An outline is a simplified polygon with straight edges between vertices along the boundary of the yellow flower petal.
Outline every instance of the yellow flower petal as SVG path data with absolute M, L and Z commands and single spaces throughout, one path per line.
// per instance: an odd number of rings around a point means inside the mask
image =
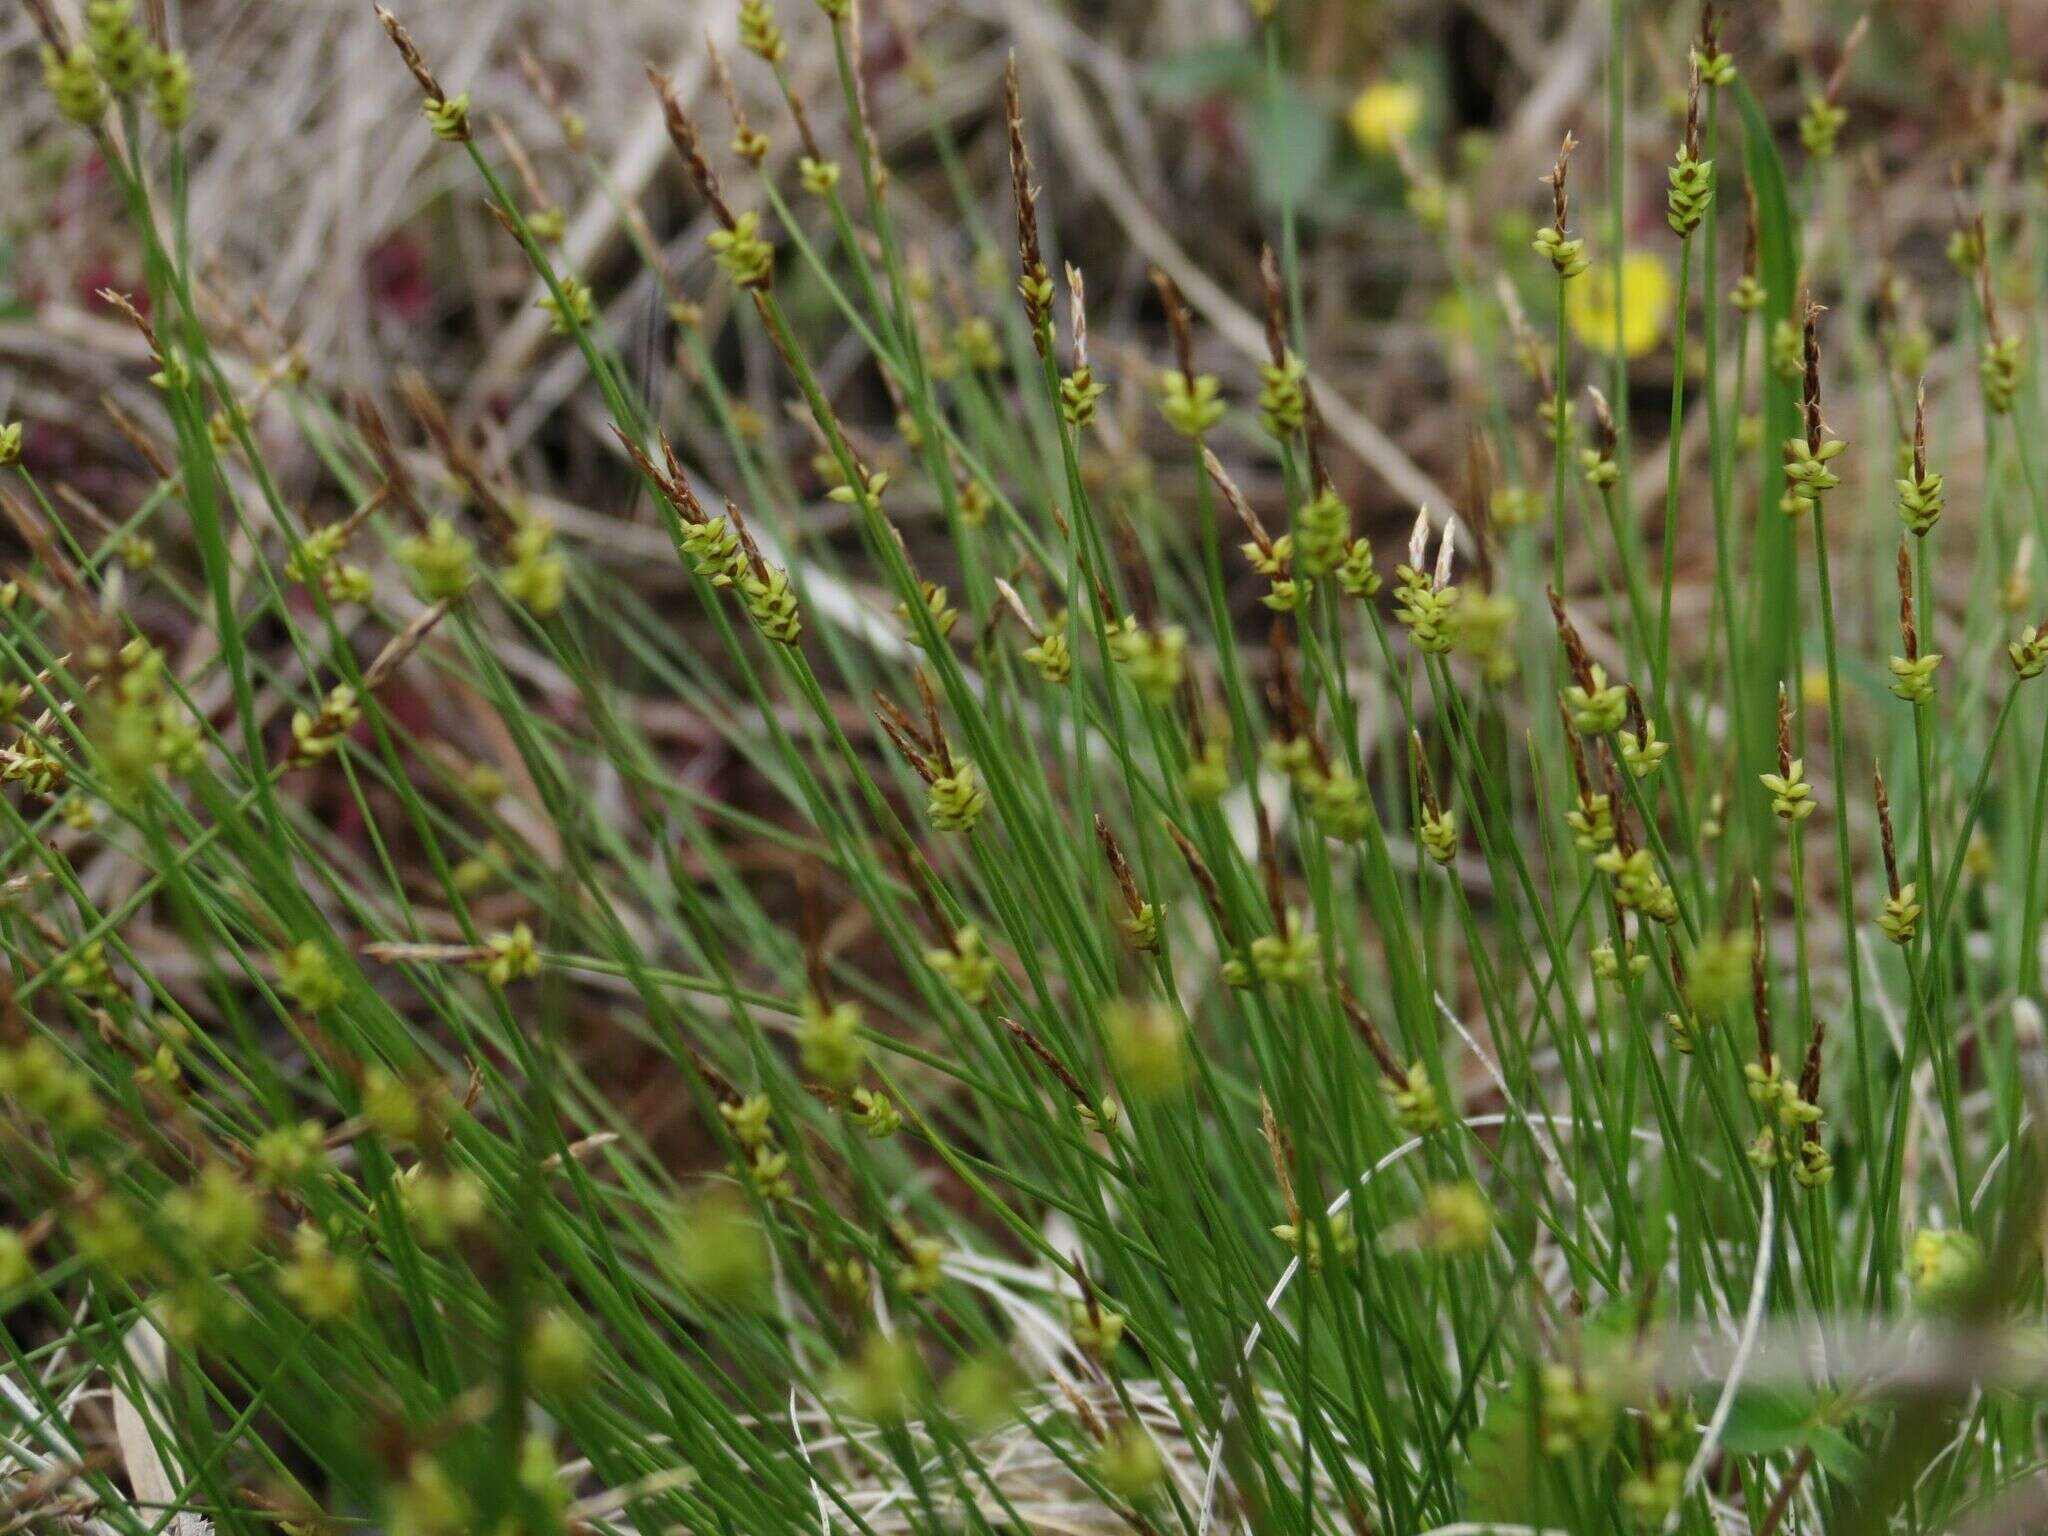
M 1425 100 L 1420 88 L 1412 84 L 1390 80 L 1377 82 L 1364 88 L 1353 101 L 1348 114 L 1349 127 L 1357 142 L 1370 153 L 1386 153 L 1399 141 L 1406 139 L 1421 123 Z
M 1675 295 L 1670 273 L 1664 261 L 1648 252 L 1630 252 L 1622 261 L 1619 348 L 1629 359 L 1645 356 L 1657 347 L 1669 326 Z M 1566 289 L 1566 320 L 1582 345 L 1612 352 L 1617 339 L 1614 275 L 1610 267 L 1596 267 Z

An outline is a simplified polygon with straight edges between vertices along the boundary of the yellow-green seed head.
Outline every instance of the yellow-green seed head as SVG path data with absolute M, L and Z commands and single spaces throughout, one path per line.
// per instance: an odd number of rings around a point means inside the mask
M 988 794 L 981 788 L 973 763 L 964 759 L 956 759 L 953 773 L 937 776 L 928 787 L 927 810 L 935 828 L 949 832 L 972 832 L 988 806 Z
M 475 545 L 457 532 L 448 518 L 434 517 L 424 532 L 402 540 L 397 552 L 399 563 L 405 568 L 416 593 L 426 602 L 458 599 L 466 593 L 475 579 Z
M 842 1001 L 829 1006 L 815 996 L 806 996 L 797 1033 L 801 1061 L 806 1071 L 831 1086 L 844 1088 L 852 1085 L 858 1078 L 866 1059 L 866 1046 L 861 1036 L 862 1014 L 856 1003 Z
M 1199 439 L 1221 421 L 1228 409 L 1220 396 L 1220 383 L 1214 375 L 1202 374 L 1191 379 L 1177 368 L 1161 372 L 1158 381 L 1161 413 L 1172 428 L 1183 436 Z

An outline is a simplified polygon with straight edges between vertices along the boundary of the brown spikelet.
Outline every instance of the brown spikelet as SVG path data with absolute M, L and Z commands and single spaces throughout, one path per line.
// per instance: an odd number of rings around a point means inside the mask
M 651 65 L 647 69 L 647 76 L 662 105 L 666 130 L 693 181 L 721 224 L 729 231 L 737 220 L 724 196 L 720 182 L 704 153 L 696 126 L 685 111 L 670 76 Z
M 1805 305 L 1803 337 L 1804 376 L 1802 406 L 1807 444 L 1810 451 L 1818 453 L 1824 438 L 1824 424 L 1821 411 L 1820 370 L 1820 351 L 1818 339 L 1818 322 L 1823 310 L 1821 306 L 1809 299 Z
M 769 573 L 769 568 L 752 536 L 739 505 L 729 496 L 725 501 L 725 513 L 728 524 L 736 534 L 744 555 L 757 578 L 765 581 Z
M 1341 1002 L 1347 1018 L 1385 1075 L 1397 1084 L 1405 1078 L 1405 1071 L 1383 1034 L 1347 984 L 1341 990 Z
M 1329 472 L 1324 453 L 1325 426 L 1318 407 L 1312 378 L 1304 374 L 1301 385 L 1305 407 L 1304 429 L 1314 490 L 1319 493 L 1334 489 L 1334 483 Z
M 937 696 L 930 678 L 922 668 L 913 670 L 913 678 L 923 706 L 934 756 L 943 774 L 950 775 L 955 772 L 955 764 L 950 754 L 949 744 L 943 726 Z
M 1974 220 L 1975 239 L 1978 256 L 1978 270 L 1977 275 L 1988 340 L 1995 346 L 2002 340 L 2002 329 L 1998 313 L 1989 252 L 1987 232 L 1984 218 L 1980 213 Z
M 1839 58 L 1827 81 L 1824 91 L 1825 99 L 1832 104 L 1837 102 L 1855 55 L 1869 28 L 1871 18 L 1867 12 L 1860 16 L 1844 40 Z
M 1789 779 L 1792 773 L 1793 750 L 1792 717 L 1791 703 L 1786 685 L 1781 681 L 1779 689 L 1779 703 L 1777 725 L 1778 770 L 1781 777 Z
M 1680 1000 L 1686 999 L 1688 982 L 1687 972 L 1677 945 L 1667 945 L 1665 951 L 1672 980 L 1673 991 Z
M 878 691 L 873 695 L 877 721 L 893 745 L 909 766 L 929 785 L 937 776 L 932 766 L 933 746 L 925 741 L 908 715 L 891 699 Z
M 1231 931 L 1228 914 L 1220 889 L 1205 860 L 1180 828 L 1169 821 L 1166 825 L 1168 833 L 1181 855 L 1219 931 L 1227 937 Z
M 1268 1147 L 1270 1157 L 1290 1223 L 1299 1229 L 1302 1219 L 1291 1176 L 1293 1153 L 1291 1140 L 1279 1126 L 1266 1094 L 1261 1090 L 1260 1101 L 1262 1135 Z
M 1817 1105 L 1819 1101 L 1823 1048 L 1826 1035 L 1826 1015 L 1824 1010 L 1816 1009 L 1813 1016 L 1812 1030 L 1802 1066 L 1798 1091 L 1799 1097 L 1807 1103 Z M 1808 1123 L 1805 1138 L 1809 1141 L 1817 1140 L 1818 1134 L 1817 1125 Z
M 1038 290 L 1041 284 L 1050 289 L 1041 250 L 1036 207 L 1036 190 L 1031 183 L 1031 163 L 1024 133 L 1021 97 L 1014 50 L 1006 64 L 1004 87 L 1013 198 L 1015 203 L 1021 279 L 1020 283 L 1034 346 L 1042 358 L 1047 352 L 1046 332 L 1051 323 L 1051 313 Z
M 1186 303 L 1176 283 L 1162 268 L 1154 266 L 1149 275 L 1160 297 L 1172 340 L 1177 366 L 1183 375 L 1191 380 L 1195 377 L 1194 366 L 1191 319 Z
M 1203 446 L 1202 456 L 1205 469 L 1262 553 L 1270 557 L 1274 548 L 1273 542 L 1259 518 L 1212 449 Z
M 1129 865 L 1106 818 L 1098 812 L 1093 820 L 1095 833 L 1128 910 L 1135 918 L 1146 904 Z
M 893 828 L 883 850 L 902 884 L 908 888 L 918 903 L 929 931 L 941 944 L 951 942 L 954 927 L 939 905 L 933 890 L 929 867 L 902 829 L 898 826 Z
M 1111 525 L 1116 558 L 1116 569 L 1122 576 L 1130 595 L 1132 612 L 1144 626 L 1155 626 L 1161 621 L 1162 611 L 1152 567 L 1130 517 L 1120 509 Z
M 786 82 L 784 88 L 785 100 L 805 155 L 815 162 L 822 163 L 828 158 L 817 138 L 808 115 L 804 98 L 792 82 Z
M 400 374 L 399 389 L 407 405 L 424 430 L 435 451 L 451 475 L 486 514 L 497 533 L 506 534 L 518 527 L 518 519 L 498 490 L 492 475 L 450 422 L 443 405 L 419 372 L 409 369 Z
M 1597 387 L 1588 384 L 1587 391 L 1593 409 L 1595 424 L 1595 445 L 1602 458 L 1614 458 L 1619 442 L 1619 430 L 1605 394 Z
M 156 444 L 133 418 L 127 414 L 111 395 L 103 394 L 100 399 L 101 406 L 118 431 L 144 460 L 160 480 L 171 479 L 175 472 L 165 459 Z
M 1064 270 L 1070 298 L 1071 344 L 1072 368 L 1078 373 L 1088 368 L 1087 327 L 1083 273 L 1071 263 L 1067 263 Z
M 1036 215 L 1036 192 L 1031 182 L 1031 161 L 1024 133 L 1021 93 L 1014 50 L 1007 59 L 1004 80 L 1005 105 L 1013 196 L 1015 205 L 1020 262 L 1027 273 L 1043 267 Z
M 1276 259 L 1269 244 L 1261 244 L 1259 267 L 1264 298 L 1266 339 L 1271 360 L 1276 367 L 1284 367 L 1288 358 L 1287 328 L 1283 287 Z
M 1920 653 L 1914 602 L 1912 565 L 1906 541 L 1902 536 L 1897 555 L 1896 571 L 1899 599 L 1899 625 L 1905 658 L 1910 661 L 1918 660 Z
M 516 51 L 516 59 L 522 75 L 531 91 L 549 113 L 559 118 L 563 112 L 564 101 L 553 79 L 536 55 L 523 43 Z
M 1927 472 L 1926 447 L 1926 406 L 1925 383 L 1923 378 L 1916 388 L 1912 467 L 1915 483 L 1925 479 Z
M 552 201 L 534 163 L 510 123 L 497 113 L 489 113 L 487 123 L 524 189 L 532 208 L 541 209 L 551 206 Z
M 516 242 L 521 240 L 520 224 L 509 209 L 493 200 L 487 206 L 492 216 L 504 232 Z
M 1492 490 L 1497 477 L 1497 461 L 1482 430 L 1475 423 L 1468 426 L 1466 437 L 1466 501 L 1463 519 L 1470 531 L 1480 584 L 1491 590 L 1493 583 L 1493 560 L 1496 537 L 1492 511 Z
M 1624 857 L 1632 856 L 1636 847 L 1628 814 L 1628 803 L 1624 796 L 1619 773 L 1613 757 L 1603 741 L 1597 748 L 1610 802 L 1615 848 Z
M 6 491 L 0 488 L 0 510 L 34 555 L 62 586 L 73 610 L 70 616 L 74 621 L 96 624 L 100 613 L 72 562 L 52 538 L 42 518 Z
M 1590 690 L 1594 687 L 1590 656 L 1579 633 L 1566 614 L 1562 600 L 1554 589 L 1547 586 L 1546 592 L 1560 640 L 1565 651 L 1568 665 L 1575 681 L 1583 688 Z
M 1566 234 L 1568 223 L 1569 200 L 1567 188 L 1569 160 L 1579 141 L 1568 130 L 1563 138 L 1558 156 L 1550 173 L 1539 179 L 1553 189 L 1554 225 L 1560 236 Z
M 1745 177 L 1743 183 L 1746 193 L 1747 213 L 1743 265 L 1743 274 L 1753 279 L 1757 277 L 1759 258 L 1759 218 L 1758 201 L 1754 183 Z
M 1886 872 L 1889 895 L 1894 898 L 1900 896 L 1901 888 L 1895 837 L 1887 790 L 1880 764 L 1873 760 L 1873 778 L 1876 807 L 1880 830 L 1883 859 Z
M 712 35 L 707 30 L 704 40 L 709 70 L 734 122 L 734 148 L 751 143 L 757 149 L 765 150 L 766 142 L 755 135 L 736 83 Z M 753 150 L 742 150 L 743 155 L 758 164 L 759 160 Z
M 1760 1065 L 1767 1074 L 1775 1071 L 1775 1054 L 1772 1046 L 1761 886 L 1757 879 L 1751 878 L 1752 909 L 1752 1007 L 1757 1033 Z
M 1686 118 L 1683 140 L 1687 156 L 1695 160 L 1699 159 L 1701 154 L 1700 119 L 1700 55 L 1695 51 L 1691 59 Z
M 1624 685 L 1628 704 L 1628 723 L 1631 730 L 1636 733 L 1638 740 L 1642 740 L 1647 730 L 1647 717 L 1643 702 L 1633 683 Z
M 1286 908 L 1283 876 L 1270 818 L 1261 795 L 1253 794 L 1252 799 L 1258 843 L 1259 862 L 1269 909 L 1276 927 L 1285 924 Z
M 429 69 L 409 32 L 388 9 L 380 4 L 373 7 L 377 18 L 398 51 L 405 65 L 429 100 L 439 104 L 447 99 L 443 90 Z
M 57 17 L 50 9 L 46 0 L 23 0 L 24 7 L 46 45 L 61 55 L 68 55 L 71 50 L 71 41 L 68 33 Z
M 362 694 L 373 694 L 418 648 L 461 599 L 444 599 L 423 610 L 387 642 L 362 675 Z
M 993 583 L 1004 608 L 1012 615 L 1030 638 L 1036 643 L 1042 638 L 1042 631 L 1030 614 L 1014 585 L 1003 577 L 994 577 Z
M 1592 790 L 1582 743 L 1571 718 L 1569 709 L 1561 696 L 1556 700 L 1564 736 L 1567 745 L 1575 786 L 1582 797 L 1589 795 Z
M 165 357 L 157 335 L 149 319 L 140 312 L 128 295 L 109 288 L 101 288 L 95 293 L 98 299 L 121 314 L 143 338 L 153 359 L 162 367 L 165 363 Z
M 1294 661 L 1294 649 L 1285 619 L 1275 619 L 1270 636 L 1267 701 L 1278 731 L 1285 740 L 1306 740 L 1321 773 L 1328 774 L 1329 757 L 1315 735 L 1313 712 L 1302 691 Z
M 642 477 L 672 504 L 676 504 L 676 498 L 668 477 L 653 462 L 649 455 L 634 438 L 615 422 L 609 424 L 614 437 Z
M 669 487 L 675 497 L 678 510 L 693 521 L 700 522 L 709 520 L 680 464 L 672 443 L 664 431 L 659 437 Z
M 1419 733 L 1411 730 L 1410 735 L 1411 758 L 1416 778 L 1418 796 L 1426 815 L 1432 819 L 1439 817 L 1441 812 L 1427 758 Z
M 1077 1077 L 1032 1030 L 1017 1021 L 1005 1016 L 997 1021 L 1032 1054 L 1036 1057 L 1078 1103 L 1085 1105 L 1089 1102 L 1089 1096 Z

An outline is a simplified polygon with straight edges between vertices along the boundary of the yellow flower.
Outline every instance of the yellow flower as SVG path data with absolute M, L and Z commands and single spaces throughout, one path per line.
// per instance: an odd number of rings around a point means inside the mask
M 1823 664 L 1808 665 L 1802 672 L 1800 681 L 1802 702 L 1810 709 L 1821 709 L 1827 706 L 1829 698 L 1828 672 Z
M 1618 334 L 1621 350 L 1629 358 L 1645 357 L 1661 341 L 1669 324 L 1675 296 L 1669 270 L 1662 259 L 1645 251 L 1626 254 L 1621 265 L 1621 299 Z M 1566 290 L 1566 317 L 1577 339 L 1586 346 L 1612 352 L 1617 336 L 1613 269 L 1602 267 L 1590 271 L 1585 282 L 1569 285 Z
M 1420 124 L 1424 110 L 1424 98 L 1420 87 L 1405 82 L 1385 80 L 1367 86 L 1355 98 L 1348 112 L 1348 125 L 1360 145 L 1370 153 L 1387 153 L 1397 141 L 1405 140 Z

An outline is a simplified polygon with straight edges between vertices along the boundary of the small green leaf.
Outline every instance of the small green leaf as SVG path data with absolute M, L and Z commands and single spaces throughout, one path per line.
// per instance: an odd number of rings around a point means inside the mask
M 1246 92 L 1262 78 L 1262 61 L 1254 52 L 1236 43 L 1218 43 L 1192 48 L 1154 61 L 1145 68 L 1143 77 L 1146 90 L 1165 104 L 1182 104 L 1217 94 L 1236 95 Z
M 1743 1455 L 1770 1454 L 1804 1444 L 1814 1424 L 1816 1402 L 1810 1394 L 1784 1388 L 1751 1388 L 1738 1395 L 1722 1434 L 1721 1443 L 1728 1451 Z
M 1261 94 L 1247 111 L 1246 122 L 1259 195 L 1267 203 L 1302 202 L 1319 186 L 1330 164 L 1332 140 L 1331 123 L 1325 112 L 1304 93 L 1284 86 L 1278 94 Z
M 1523 1371 L 1489 1399 L 1467 1446 L 1471 1459 L 1465 1469 L 1465 1517 L 1476 1522 L 1582 1529 L 1581 1513 L 1567 1497 L 1561 1470 L 1574 1463 L 1545 1455 L 1538 1443 L 1538 1416 L 1534 1406 L 1535 1384 L 1531 1372 Z M 1598 1465 L 1607 1455 L 1612 1440 L 1614 1420 L 1611 1416 L 1605 1430 L 1579 1449 L 1587 1465 Z
M 1830 1476 L 1845 1482 L 1858 1480 L 1868 1472 L 1869 1458 L 1839 1430 L 1830 1426 L 1818 1425 L 1812 1428 L 1805 1442 L 1814 1450 L 1816 1460 Z

